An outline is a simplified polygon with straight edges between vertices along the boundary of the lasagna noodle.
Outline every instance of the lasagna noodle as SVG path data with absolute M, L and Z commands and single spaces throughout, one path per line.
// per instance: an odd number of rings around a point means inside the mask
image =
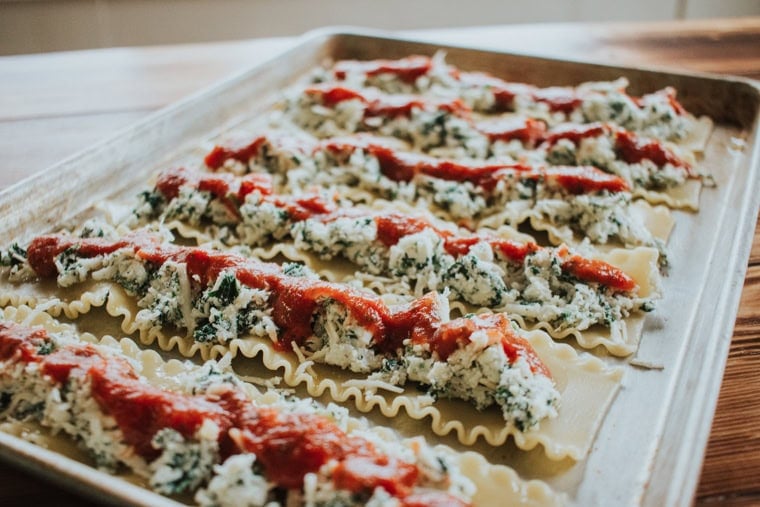
M 8 306 L 16 307 L 24 305 L 34 308 L 43 308 L 47 312 L 56 317 L 63 315 L 69 319 L 75 319 L 81 315 L 89 313 L 93 307 L 101 307 L 105 304 L 110 288 L 110 284 L 88 281 L 71 288 L 61 290 L 54 280 L 44 280 L 34 283 L 11 284 L 0 278 L 0 308 Z
M 537 206 L 526 200 L 516 200 L 506 203 L 502 210 L 494 212 L 492 208 L 487 215 L 480 218 L 466 219 L 470 226 L 497 228 L 508 223 L 514 226 L 529 222 L 537 231 L 547 231 L 554 237 L 559 238 L 559 242 L 572 242 L 571 237 L 576 234 L 569 225 L 559 225 L 552 222 L 546 215 L 552 211 L 542 204 L 551 204 L 555 199 L 541 200 L 542 206 Z M 432 214 L 449 223 L 462 223 L 447 211 L 434 203 L 432 197 L 418 197 L 414 203 L 390 202 L 380 197 L 371 191 L 343 184 L 332 185 L 329 189 L 352 202 L 364 204 L 373 209 L 381 209 L 389 211 Z M 633 210 L 632 216 L 636 219 L 632 225 L 636 244 L 651 244 L 648 232 L 657 237 L 653 230 L 646 231 L 650 226 L 663 227 L 672 222 L 672 218 L 664 216 L 668 210 L 655 207 L 645 208 L 635 200 L 627 209 Z M 695 181 L 688 181 L 684 188 L 678 187 L 672 190 L 672 195 L 640 190 L 638 195 L 651 196 L 651 200 L 697 208 L 698 202 L 700 183 Z M 301 189 L 287 188 L 280 191 L 298 193 Z M 186 229 L 188 235 L 195 235 L 194 231 Z M 649 219 L 652 214 L 657 216 L 653 221 Z M 174 222 L 175 227 L 180 224 Z
M 493 446 L 503 445 L 511 435 L 519 449 L 530 450 L 540 444 L 550 459 L 557 460 L 569 457 L 578 461 L 586 456 L 607 410 L 618 390 L 623 373 L 622 369 L 609 367 L 602 361 L 587 354 L 580 355 L 569 345 L 554 343 L 546 333 L 536 330 L 521 333 L 531 344 L 551 372 L 561 396 L 559 415 L 556 419 L 542 421 L 539 429 L 525 432 L 506 427 L 502 415 L 496 410 L 478 411 L 465 401 L 440 399 L 434 403 L 411 383 L 398 394 L 398 389 L 383 390 L 380 383 L 367 382 L 366 377 L 331 366 L 313 363 L 299 354 L 278 352 L 270 339 L 250 337 L 234 339 L 224 345 L 198 343 L 184 336 L 167 334 L 157 327 L 140 325 L 134 321 L 138 308 L 120 287 L 113 286 L 105 308 L 109 315 L 120 318 L 122 331 L 127 334 L 137 334 L 144 345 L 156 345 L 164 351 L 175 350 L 185 357 L 200 356 L 204 359 L 219 357 L 229 352 L 235 357 L 257 358 L 268 370 L 282 372 L 283 380 L 290 386 L 304 385 L 310 395 L 319 396 L 326 393 L 337 402 L 350 401 L 361 411 L 367 412 L 376 407 L 387 417 L 396 417 L 403 407 L 409 417 L 419 420 L 429 417 L 432 431 L 439 436 L 454 433 L 462 444 L 473 445 L 480 437 Z
M 692 122 L 692 127 L 688 137 L 675 143 L 695 153 L 700 154 L 705 151 L 714 127 L 713 121 L 707 116 L 696 117 L 689 115 Z
M 550 507 L 564 504 L 566 499 L 549 488 L 544 482 L 536 480 L 527 481 L 522 479 L 509 467 L 489 463 L 480 455 L 471 451 L 459 452 L 439 444 L 435 449 L 450 456 L 458 462 L 461 472 L 475 484 L 477 491 L 473 498 L 473 505 L 495 505 L 505 502 L 509 505 L 532 507 Z M 117 340 L 109 336 L 105 336 L 99 340 L 91 333 L 78 333 L 79 338 L 83 341 L 115 349 L 118 354 L 128 357 L 140 365 L 140 374 L 148 379 L 151 385 L 171 389 L 175 387 L 172 380 L 180 374 L 200 367 L 189 362 L 173 360 L 164 361 L 158 353 L 152 350 L 143 350 L 134 342 L 127 338 Z M 25 306 L 7 307 L 0 311 L 0 320 L 12 321 L 30 326 L 41 326 L 51 333 L 76 333 L 71 326 L 58 322 L 46 313 L 33 310 Z M 261 392 L 249 384 L 246 392 L 257 404 L 265 406 L 277 400 L 281 395 L 273 391 Z M 389 440 L 398 440 L 398 435 L 386 428 L 372 428 L 380 437 Z M 366 429 L 367 423 L 363 420 L 352 418 L 349 422 L 349 431 L 357 429 Z M 144 482 L 131 475 L 126 478 L 145 486 Z M 50 438 L 62 438 L 58 436 Z
M 689 130 L 688 136 L 674 143 L 699 154 L 704 151 L 714 126 L 713 121 L 707 116 L 697 117 L 686 111 L 685 115 L 688 120 Z M 421 90 L 413 84 L 400 84 L 398 75 L 388 79 L 387 83 L 379 84 L 379 89 L 390 94 L 405 92 L 406 93 L 417 93 L 424 97 L 435 97 L 439 95 L 431 90 L 443 91 L 443 96 L 452 96 L 452 90 L 448 89 L 446 84 L 437 84 L 429 89 Z M 344 60 L 325 62 L 322 77 L 324 82 L 339 84 L 346 84 L 360 88 L 366 88 L 370 86 L 368 76 L 363 79 L 356 76 L 350 79 L 336 77 L 331 71 L 335 65 L 346 61 Z M 439 52 L 432 57 L 433 68 L 421 75 L 429 76 L 429 72 L 448 74 L 450 70 L 459 73 L 461 69 L 445 63 L 445 52 Z M 526 86 L 520 82 L 512 82 L 487 75 L 481 86 L 485 88 L 491 86 L 500 81 L 505 85 Z M 541 118 L 551 124 L 556 123 L 548 114 Z M 575 90 L 591 83 L 585 82 L 574 86 Z M 620 79 L 608 83 L 613 86 L 620 84 Z M 622 78 L 624 82 L 624 88 L 628 86 L 628 79 Z M 453 94 L 462 99 L 462 91 Z M 376 80 L 371 86 L 378 86 L 378 82 Z M 487 82 L 490 76 L 493 82 Z M 382 72 L 377 74 L 382 76 Z
M 282 257 L 291 261 L 303 262 L 322 278 L 332 282 L 359 283 L 381 295 L 394 294 L 401 296 L 412 295 L 401 290 L 398 281 L 388 277 L 367 275 L 361 272 L 361 268 L 345 260 L 321 261 L 310 253 L 301 251 L 289 242 L 279 242 L 269 247 L 255 247 L 250 252 L 252 257 L 266 261 Z M 557 339 L 574 338 L 581 347 L 591 349 L 601 345 L 612 354 L 618 356 L 628 356 L 636 351 L 643 330 L 644 316 L 640 314 L 632 315 L 622 321 L 617 321 L 609 328 L 599 325 L 583 331 L 576 329 L 556 329 L 546 322 L 527 321 L 518 315 L 508 312 L 513 319 L 524 329 L 541 329 Z M 617 248 L 591 257 L 605 261 L 620 269 L 634 280 L 639 288 L 638 296 L 651 297 L 659 290 L 660 278 L 657 267 L 658 253 L 654 248 L 638 247 L 630 250 Z M 182 237 L 196 240 L 200 243 L 213 242 L 213 236 L 180 222 L 172 222 L 167 225 L 177 231 Z M 495 232 L 496 237 L 518 241 L 531 241 L 530 237 L 507 226 L 501 226 Z M 452 308 L 464 315 L 473 311 L 484 312 L 489 308 L 476 309 L 464 302 L 452 301 Z M 653 227 L 661 227 L 663 235 L 669 227 L 652 214 Z M 387 209 L 383 203 L 372 206 L 376 209 Z M 662 207 L 668 219 L 671 215 Z M 403 207 L 406 212 L 411 208 Z M 637 200 L 637 207 L 642 206 Z
M 698 207 L 699 190 L 701 186 L 698 180 L 688 180 L 684 185 L 662 191 L 650 190 L 639 188 L 633 188 L 633 195 L 641 197 L 655 204 L 664 204 L 673 208 L 683 208 L 697 211 Z M 713 129 L 713 121 L 705 116 L 697 117 L 685 112 L 689 131 L 687 136 L 682 139 L 668 142 L 677 146 L 686 152 L 687 158 L 692 161 L 696 155 L 704 153 Z M 502 113 L 497 115 L 476 115 L 483 118 L 496 117 L 503 119 L 515 118 L 524 118 L 524 114 L 516 113 Z M 428 91 L 421 91 L 419 96 L 427 98 L 434 98 L 435 94 Z M 553 123 L 549 117 L 543 117 L 549 124 Z M 615 124 L 614 120 L 609 122 Z
M 572 245 L 581 243 L 584 239 L 577 235 L 567 226 L 558 226 L 527 209 L 520 212 L 516 218 L 513 211 L 506 211 L 492 215 L 478 221 L 478 227 L 497 228 L 509 223 L 516 224 L 528 222 L 534 230 L 547 233 L 549 239 L 552 244 L 558 245 L 564 243 Z M 630 209 L 631 213 L 638 215 L 653 237 L 665 243 L 669 237 L 675 222 L 670 210 L 665 206 L 660 205 L 654 206 L 643 200 L 636 200 L 631 205 Z M 594 244 L 595 248 L 602 250 L 612 248 L 613 246 Z
M 699 198 L 702 186 L 701 180 L 689 179 L 682 185 L 670 188 L 665 191 L 658 191 L 636 188 L 631 193 L 636 197 L 640 197 L 653 204 L 663 204 L 671 208 L 681 208 L 696 211 L 699 209 Z
M 601 345 L 610 353 L 616 356 L 628 356 L 636 351 L 642 334 L 645 317 L 642 313 L 636 313 L 620 321 L 616 321 L 610 328 L 599 325 L 584 330 L 572 329 L 556 329 L 546 322 L 527 321 L 520 316 L 507 311 L 511 318 L 517 322 L 523 329 L 541 329 L 556 339 L 574 338 L 581 347 L 589 350 Z M 630 250 L 617 248 L 590 256 L 609 263 L 619 268 L 633 279 L 639 287 L 639 297 L 650 297 L 660 290 L 660 277 L 657 265 L 658 253 L 656 249 L 647 247 L 638 247 Z M 343 283 L 355 281 L 380 294 L 390 294 L 409 295 L 399 291 L 399 282 L 390 278 L 373 276 L 357 272 L 344 262 L 334 262 L 326 263 L 309 259 L 305 263 L 322 277 L 330 281 Z M 463 315 L 474 312 L 487 312 L 492 310 L 486 307 L 476 308 L 471 305 L 456 300 L 451 303 L 451 309 Z M 279 250 L 288 258 L 299 253 L 295 248 L 281 245 Z
M 633 197 L 644 199 L 654 205 L 662 204 L 670 208 L 698 211 L 699 207 L 699 199 L 702 183 L 700 179 L 687 179 L 683 184 L 663 190 L 652 190 L 635 186 L 631 190 Z M 379 199 L 376 194 L 366 189 L 337 185 L 335 189 L 339 191 L 341 195 L 354 202 L 361 203 L 371 203 Z M 698 149 L 690 145 L 684 147 L 699 153 L 704 152 L 710 134 L 711 124 L 708 119 L 709 125 L 704 133 L 700 134 L 704 140 L 704 144 Z M 285 185 L 283 191 L 297 191 Z M 441 215 L 446 218 L 446 212 L 442 210 Z M 428 209 L 427 205 L 422 209 Z M 688 159 L 693 160 L 694 156 Z

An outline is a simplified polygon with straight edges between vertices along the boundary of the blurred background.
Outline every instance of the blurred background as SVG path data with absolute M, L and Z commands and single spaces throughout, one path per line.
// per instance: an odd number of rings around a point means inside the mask
M 760 0 L 530 0 L 526 1 L 508 0 L 0 0 L 0 55 L 105 47 L 214 41 L 269 36 L 295 35 L 317 27 L 331 25 L 358 25 L 386 29 L 408 29 L 540 22 L 665 20 L 760 15 Z

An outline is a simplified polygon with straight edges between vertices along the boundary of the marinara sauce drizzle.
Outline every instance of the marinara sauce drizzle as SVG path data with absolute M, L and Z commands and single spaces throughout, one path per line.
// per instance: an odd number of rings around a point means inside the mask
M 419 77 L 428 74 L 432 68 L 432 61 L 429 57 L 413 55 L 405 58 L 394 60 L 376 60 L 368 61 L 344 60 L 337 62 L 333 68 L 334 76 L 338 79 L 343 80 L 350 74 L 362 73 L 369 77 L 385 74 L 391 74 L 395 75 L 405 82 L 412 83 Z
M 237 176 L 227 173 L 215 173 L 211 174 L 191 171 L 181 167 L 163 171 L 158 177 L 155 189 L 159 192 L 168 200 L 175 198 L 179 193 L 181 187 L 188 186 L 200 191 L 207 191 L 213 196 L 221 200 L 233 216 L 240 218 L 240 207 L 245 201 L 246 196 L 259 191 L 261 203 L 268 203 L 287 211 L 293 220 L 304 220 L 316 214 L 323 214 L 335 211 L 335 204 L 327 201 L 315 194 L 308 194 L 299 196 L 277 195 L 273 194 L 271 176 L 263 173 L 252 173 L 242 176 Z
M 351 153 L 356 150 L 361 149 L 378 160 L 381 172 L 387 177 L 395 181 L 410 181 L 419 174 L 449 181 L 465 181 L 491 192 L 500 181 L 515 179 L 542 181 L 556 185 L 573 194 L 591 193 L 606 191 L 613 193 L 627 191 L 629 187 L 625 180 L 591 166 L 536 166 L 521 164 L 499 164 L 467 165 L 455 161 L 398 151 L 387 146 L 359 141 L 328 141 L 323 144 L 326 149 L 336 153 Z
M 534 166 L 522 164 L 493 163 L 477 165 L 464 164 L 460 162 L 396 150 L 386 145 L 360 138 L 340 138 L 320 143 L 314 150 L 325 150 L 337 156 L 349 156 L 357 150 L 361 149 L 377 159 L 383 175 L 394 181 L 410 181 L 418 174 L 451 181 L 467 181 L 490 192 L 501 180 L 515 178 L 550 181 L 573 193 L 591 193 L 600 191 L 619 192 L 628 190 L 628 186 L 624 179 L 590 166 Z M 230 159 L 246 162 L 257 153 L 250 154 L 245 146 L 240 153 L 231 148 L 217 146 L 206 157 L 206 164 L 213 169 L 217 169 Z M 265 141 L 275 142 L 277 138 L 267 138 L 262 136 L 253 141 L 251 145 L 261 146 Z M 225 158 L 217 153 L 226 153 Z
M 234 254 L 204 250 L 200 248 L 159 244 L 158 239 L 143 232 L 136 232 L 116 242 L 99 238 L 76 238 L 60 235 L 51 235 L 35 238 L 27 249 L 30 265 L 40 277 L 56 275 L 55 257 L 69 248 L 75 248 L 80 257 L 92 257 L 125 248 L 134 250 L 135 256 L 158 267 L 168 261 L 185 264 L 191 283 L 201 290 L 215 281 L 222 272 L 232 271 L 240 282 L 249 287 L 269 291 L 273 320 L 280 332 L 276 346 L 282 350 L 292 350 L 291 342 L 300 345 L 313 334 L 311 325 L 312 317 L 321 303 L 327 300 L 337 301 L 347 309 L 360 325 L 372 333 L 373 339 L 371 346 L 383 353 L 395 353 L 408 339 L 414 344 L 429 344 L 431 352 L 441 360 L 446 360 L 450 349 L 439 347 L 444 322 L 449 333 L 454 329 L 465 329 L 469 331 L 460 333 L 458 343 L 465 345 L 472 333 L 481 330 L 498 335 L 507 357 L 525 357 L 537 373 L 550 374 L 529 343 L 508 326 L 488 327 L 491 321 L 480 319 L 474 329 L 470 318 L 459 318 L 446 323 L 439 312 L 437 294 L 431 293 L 402 306 L 391 309 L 378 297 L 357 290 L 345 285 L 307 278 L 285 275 L 277 264 L 259 262 Z
M 644 160 L 649 160 L 660 168 L 668 164 L 684 169 L 688 176 L 693 178 L 698 176 L 693 172 L 689 163 L 669 149 L 660 141 L 656 139 L 643 139 L 632 132 L 611 125 L 599 123 L 593 123 L 587 125 L 570 127 L 550 132 L 545 136 L 545 143 L 547 147 L 554 146 L 559 140 L 566 139 L 579 146 L 581 141 L 586 138 L 593 138 L 610 134 L 614 135 L 614 148 L 618 157 L 624 162 L 630 164 L 639 163 Z
M 532 241 L 523 243 L 481 234 L 466 236 L 458 236 L 449 231 L 437 229 L 423 219 L 395 213 L 375 217 L 378 230 L 378 240 L 387 246 L 395 245 L 403 237 L 429 228 L 444 240 L 444 249 L 450 254 L 456 256 L 464 255 L 478 242 L 487 242 L 492 248 L 514 262 L 522 263 L 527 255 L 544 249 Z M 561 268 L 578 279 L 588 283 L 597 283 L 616 291 L 629 292 L 637 287 L 636 282 L 620 269 L 604 261 L 586 258 L 576 254 L 571 255 L 566 246 L 557 249 L 557 253 L 563 260 Z
M 486 88 L 494 94 L 495 102 L 494 109 L 498 111 L 514 111 L 514 98 L 519 95 L 530 97 L 533 101 L 547 104 L 550 111 L 570 114 L 583 104 L 584 97 L 575 88 L 560 86 L 541 88 L 523 83 L 506 81 L 484 72 L 462 72 L 455 67 L 449 65 L 446 74 L 466 87 Z M 429 75 L 433 68 L 432 58 L 425 56 L 414 55 L 396 60 L 338 61 L 334 67 L 334 76 L 340 80 L 346 79 L 348 74 L 363 73 L 368 77 L 384 74 L 397 75 L 403 82 L 412 83 L 420 76 Z M 675 88 L 667 87 L 650 95 L 664 95 L 676 115 L 683 115 L 687 113 L 684 107 L 677 101 Z M 626 96 L 639 107 L 643 105 L 646 97 L 637 97 L 626 95 L 622 89 L 618 91 Z
M 527 148 L 534 148 L 544 137 L 546 133 L 546 124 L 541 120 L 530 118 L 509 118 L 495 121 L 479 122 L 476 126 L 477 130 L 488 137 L 491 142 L 518 140 Z
M 150 442 L 160 429 L 171 428 L 191 440 L 205 421 L 212 421 L 219 429 L 218 439 L 222 460 L 235 453 L 254 452 L 268 480 L 285 489 L 302 488 L 305 474 L 318 472 L 322 465 L 334 459 L 337 463 L 332 479 L 337 489 L 369 494 L 379 486 L 409 507 L 416 505 L 429 494 L 431 500 L 442 506 L 466 506 L 465 502 L 444 492 L 418 493 L 413 492 L 420 479 L 420 472 L 417 466 L 380 452 L 372 443 L 360 437 L 347 434 L 328 418 L 315 414 L 283 413 L 272 407 L 258 407 L 238 388 L 230 384 L 220 386 L 211 393 L 203 395 L 191 395 L 159 388 L 144 382 L 125 359 L 103 353 L 93 344 L 67 344 L 47 353 L 41 352 L 42 346 L 51 342 L 48 332 L 8 322 L 0 322 L 0 360 L 35 364 L 55 384 L 63 385 L 72 380 L 90 384 L 92 397 L 104 413 L 114 418 L 126 441 L 141 456 L 149 460 L 155 459 L 159 454 Z
M 449 113 L 469 123 L 473 129 L 484 135 L 491 141 L 503 141 L 518 140 L 530 148 L 534 147 L 544 134 L 547 127 L 543 121 L 530 118 L 473 123 L 471 116 L 472 110 L 459 99 L 445 101 L 428 99 L 412 95 L 399 95 L 363 92 L 347 87 L 324 84 L 307 88 L 304 93 L 318 98 L 325 107 L 333 107 L 344 101 L 357 100 L 364 104 L 364 118 L 378 117 L 393 118 L 401 116 L 410 117 L 414 109 L 429 111 L 437 111 Z M 223 154 L 224 150 L 220 148 L 217 153 Z
M 303 90 L 306 95 L 318 97 L 322 104 L 328 107 L 333 107 L 342 102 L 350 100 L 357 100 L 364 104 L 364 117 L 386 117 L 391 118 L 401 116 L 410 117 L 413 109 L 438 111 L 450 113 L 463 118 L 468 118 L 471 111 L 460 99 L 434 101 L 413 95 L 394 95 L 359 91 L 348 87 L 326 84 L 312 86 Z
M 437 228 L 425 219 L 396 213 L 377 214 L 365 213 L 358 209 L 348 208 L 338 209 L 316 197 L 301 197 L 297 199 L 270 194 L 262 197 L 263 200 L 289 212 L 289 219 L 295 222 L 314 218 L 326 223 L 344 217 L 372 217 L 377 227 L 377 239 L 387 247 L 395 245 L 403 237 L 429 229 L 444 240 L 444 249 L 453 256 L 465 255 L 475 244 L 485 241 L 495 250 L 513 262 L 522 263 L 527 255 L 542 249 L 536 244 L 531 242 L 523 243 L 481 234 L 465 236 L 456 235 L 452 232 Z M 219 176 L 202 173 L 192 173 L 183 169 L 172 169 L 161 173 L 155 186 L 168 200 L 171 195 L 177 195 L 181 186 L 190 185 L 200 190 L 209 190 L 215 196 L 228 202 L 230 192 L 240 202 L 240 190 L 234 190 L 244 186 L 237 182 L 241 177 L 225 174 L 224 185 L 213 185 L 213 191 L 208 189 L 212 186 L 205 183 L 207 179 L 215 181 Z M 593 268 L 575 269 L 581 262 L 582 257 L 574 255 L 575 261 L 562 266 L 581 281 L 598 283 L 618 291 L 632 291 L 636 286 L 634 280 L 617 268 L 601 261 L 593 261 Z M 233 208 L 234 213 L 239 216 L 238 208 Z M 583 265 L 591 266 L 588 261 Z

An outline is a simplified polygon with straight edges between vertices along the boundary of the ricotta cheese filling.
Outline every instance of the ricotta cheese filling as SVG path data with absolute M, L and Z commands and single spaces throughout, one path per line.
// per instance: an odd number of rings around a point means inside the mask
M 358 421 L 349 426 L 348 410 L 330 403 L 326 407 L 313 401 L 294 398 L 269 390 L 265 407 L 247 397 L 244 384 L 229 372 L 229 357 L 218 363 L 210 360 L 201 367 L 186 367 L 172 378 L 171 388 L 153 386 L 151 380 L 141 375 L 142 365 L 116 348 L 83 343 L 65 333 L 52 333 L 0 321 L 0 341 L 3 353 L 0 359 L 0 416 L 2 420 L 33 421 L 53 431 L 71 437 L 90 454 L 98 467 L 113 473 L 126 469 L 144 478 L 152 489 L 164 495 L 191 494 L 200 506 L 294 506 L 369 505 L 397 507 L 423 497 L 455 506 L 468 506 L 476 488 L 462 473 L 452 454 L 434 450 L 420 438 L 404 440 L 380 436 Z M 292 474 L 304 473 L 302 480 L 282 477 L 288 472 L 271 468 L 281 450 L 276 445 L 289 446 L 283 464 L 300 453 L 305 461 L 295 465 Z M 308 448 L 314 426 L 319 428 L 321 438 L 336 438 L 347 452 L 320 455 L 318 439 Z M 271 433 L 256 428 L 260 420 L 273 416 L 307 425 Z M 272 446 L 252 445 L 246 438 L 257 432 L 280 443 Z M 141 413 L 150 405 L 152 420 L 130 420 L 128 412 Z M 361 469 L 348 466 L 351 460 L 366 461 L 367 468 Z M 373 474 L 401 473 L 406 475 L 379 480 Z M 119 391 L 130 392 L 130 396 L 119 396 Z M 357 445 L 358 453 L 348 448 Z
M 269 196 L 267 202 L 259 192 L 248 195 L 240 210 L 240 223 L 234 227 L 235 237 L 227 236 L 226 222 L 214 224 L 223 227 L 222 239 L 227 243 L 239 242 L 249 246 L 257 246 L 290 237 L 297 249 L 313 252 L 323 259 L 342 257 L 358 265 L 367 273 L 391 277 L 409 285 L 409 293 L 419 297 L 428 291 L 451 289 L 451 296 L 473 304 L 520 315 L 529 320 L 547 322 L 557 330 L 572 328 L 582 330 L 594 325 L 608 326 L 636 311 L 653 309 L 651 298 L 639 298 L 631 291 L 578 279 L 561 267 L 563 260 L 559 252 L 568 253 L 566 248 L 530 248 L 526 255 L 516 260 L 499 251 L 493 238 L 472 236 L 458 238 L 472 240 L 472 245 L 454 255 L 446 251 L 445 241 L 458 239 L 452 232 L 442 232 L 426 221 L 394 214 L 384 215 L 360 211 L 356 208 L 341 209 L 347 216 L 334 212 L 308 217 L 293 217 Z M 378 239 L 378 220 L 390 228 L 398 228 L 399 240 L 391 245 Z M 172 209 L 171 202 L 162 209 L 153 210 L 165 222 L 167 210 Z M 190 191 L 188 187 L 181 187 L 180 196 Z M 208 215 L 213 224 L 213 215 Z
M 690 178 L 700 177 L 692 173 L 690 165 L 674 151 L 676 147 L 666 148 L 654 139 L 634 137 L 630 132 L 613 129 L 606 125 L 599 125 L 598 131 L 590 135 L 580 130 L 570 130 L 568 135 L 560 131 L 555 134 L 555 141 L 550 133 L 544 147 L 545 159 L 548 163 L 556 165 L 590 165 L 621 177 L 633 188 L 637 188 L 659 191 L 681 186 Z M 573 138 L 576 133 L 578 138 Z
M 623 78 L 608 82 L 587 82 L 575 87 L 557 87 L 541 88 L 526 84 L 506 81 L 484 73 L 463 71 L 445 62 L 445 55 L 440 51 L 433 58 L 413 56 L 398 60 L 378 62 L 337 61 L 331 69 L 318 69 L 311 78 L 314 83 L 344 83 L 355 88 L 370 87 L 391 94 L 422 94 L 426 96 L 461 100 L 475 111 L 486 113 L 509 111 L 544 120 L 551 126 L 566 122 L 587 123 L 600 121 L 614 123 L 626 129 L 650 136 L 676 142 L 687 138 L 696 126 L 695 119 L 677 102 L 675 90 L 669 87 L 637 98 L 624 93 L 629 83 Z
M 297 248 L 314 252 L 325 260 L 340 256 L 360 265 L 366 273 L 391 277 L 408 285 L 408 293 L 419 297 L 426 292 L 451 290 L 451 297 L 476 305 L 521 316 L 530 321 L 549 323 L 555 330 L 572 328 L 583 330 L 594 325 L 609 326 L 637 311 L 650 311 L 654 308 L 653 299 L 637 297 L 635 289 L 622 290 L 599 282 L 581 280 L 563 267 L 566 257 L 574 255 L 565 248 L 526 248 L 526 254 L 517 260 L 498 249 L 498 242 L 485 237 L 474 243 L 463 253 L 452 254 L 446 250 L 446 240 L 429 224 L 420 231 L 404 235 L 394 245 L 387 245 L 378 239 L 377 221 L 366 218 L 340 218 L 326 223 L 318 219 L 311 219 L 295 224 L 293 232 Z
M 397 307 L 389 307 L 376 296 L 343 285 L 323 282 L 305 268 L 290 269 L 254 261 L 239 256 L 186 247 L 158 246 L 151 237 L 137 234 L 122 240 L 107 241 L 61 236 L 45 236 L 35 239 L 28 248 L 28 259 L 38 276 L 53 276 L 65 287 L 88 278 L 118 282 L 136 300 L 140 309 L 135 320 L 144 327 L 186 329 L 194 340 L 204 343 L 226 343 L 232 339 L 252 336 L 269 339 L 283 351 L 297 345 L 312 360 L 372 376 L 390 370 L 401 386 L 408 379 L 422 384 L 435 396 L 461 398 L 481 409 L 494 404 L 501 408 L 507 423 L 525 431 L 536 427 L 541 419 L 555 416 L 560 397 L 547 369 L 510 320 L 500 313 L 449 320 L 448 299 L 434 292 Z
M 336 137 L 361 132 L 370 132 L 403 140 L 411 144 L 414 148 L 441 156 L 484 158 L 488 156 L 490 143 L 487 135 L 478 130 L 468 116 L 467 110 L 458 101 L 440 102 L 411 97 L 374 96 L 376 94 L 348 89 L 328 88 L 310 88 L 286 101 L 285 119 L 318 138 Z M 337 96 L 336 90 L 342 92 Z
M 516 226 L 531 218 L 559 227 L 565 227 L 595 243 L 601 244 L 617 242 L 627 246 L 650 246 L 658 248 L 664 256 L 664 245 L 654 237 L 637 214 L 631 212 L 632 195 L 628 192 L 619 190 L 618 182 L 611 180 L 603 182 L 615 191 L 602 189 L 594 191 L 593 183 L 606 173 L 590 167 L 546 168 L 530 166 L 517 166 L 511 170 L 509 165 L 493 176 L 489 188 L 466 181 L 445 179 L 419 172 L 403 178 L 394 176 L 394 169 L 388 161 L 379 159 L 379 154 L 388 153 L 392 156 L 403 156 L 407 154 L 362 141 L 355 139 L 350 141 L 340 140 L 318 145 L 313 152 L 314 165 L 304 169 L 300 179 L 308 186 L 289 190 L 300 193 L 317 184 L 330 190 L 343 186 L 362 189 L 389 200 L 402 200 L 413 204 L 421 200 L 445 212 L 455 221 L 471 223 L 491 217 L 498 217 L 502 225 Z M 445 165 L 450 163 L 459 167 L 476 169 L 480 166 L 444 159 L 435 159 L 408 154 L 420 163 Z M 578 185 L 564 186 L 562 177 L 592 182 L 592 189 L 584 190 Z M 161 203 L 161 198 L 149 193 L 151 201 Z M 351 193 L 345 191 L 345 197 L 351 199 Z M 257 170 L 255 166 L 249 166 L 249 170 Z

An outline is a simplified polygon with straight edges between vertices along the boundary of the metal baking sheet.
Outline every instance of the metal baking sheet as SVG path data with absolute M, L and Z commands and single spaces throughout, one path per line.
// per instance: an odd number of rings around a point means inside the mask
M 760 142 L 758 132 L 760 88 L 749 80 L 574 62 L 422 43 L 374 32 L 321 30 L 306 35 L 296 47 L 159 112 L 114 137 L 0 193 L 0 239 L 27 238 L 52 229 L 112 195 L 129 193 L 152 173 L 187 156 L 202 143 L 267 109 L 282 91 L 327 59 L 397 58 L 411 54 L 431 54 L 445 48 L 448 62 L 465 69 L 488 71 L 502 78 L 542 85 L 566 85 L 628 77 L 632 94 L 639 94 L 674 85 L 685 107 L 696 114 L 708 114 L 717 124 L 702 164 L 716 175 L 717 188 L 703 189 L 699 214 L 675 211 L 676 227 L 669 243 L 673 268 L 664 282 L 664 298 L 648 318 L 637 359 L 663 367 L 659 369 L 627 367 L 624 386 L 607 415 L 587 460 L 550 462 L 540 449 L 525 453 L 508 444 L 496 449 L 480 443 L 476 448 L 493 461 L 513 466 L 523 477 L 542 479 L 567 496 L 570 505 L 690 505 L 696 487 L 725 364 L 760 201 Z M 102 499 L 106 493 L 113 502 L 137 505 L 167 504 L 169 500 L 75 463 L 69 459 L 6 434 L 0 434 L 0 456 Z M 424 426 L 400 416 L 392 421 L 375 415 L 371 418 L 405 433 L 424 432 Z M 729 151 L 737 138 L 745 140 L 742 151 Z M 451 438 L 435 439 L 460 448 Z

